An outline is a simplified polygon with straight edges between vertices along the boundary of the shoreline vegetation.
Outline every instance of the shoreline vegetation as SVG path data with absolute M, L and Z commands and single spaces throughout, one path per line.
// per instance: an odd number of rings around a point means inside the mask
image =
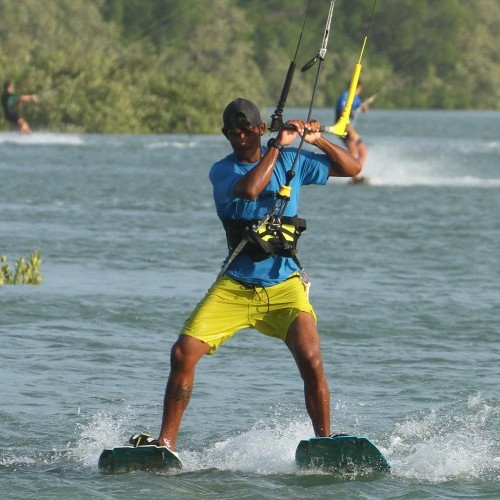
M 42 262 L 40 252 L 36 249 L 27 262 L 24 257 L 20 257 L 14 264 L 14 268 L 12 269 L 5 256 L 0 256 L 0 287 L 4 285 L 39 285 L 43 280 L 40 270 Z
M 47 0 L 0 0 L 0 23 L 2 80 L 14 80 L 18 93 L 36 93 L 40 98 L 37 104 L 24 106 L 22 113 L 34 129 L 58 132 L 125 133 L 217 133 L 220 129 L 220 112 L 230 99 L 243 95 L 264 107 L 275 108 L 288 67 L 294 55 L 308 2 L 304 0 L 289 0 L 285 7 L 275 0 L 147 0 L 61 0 L 54 2 Z M 496 31 L 500 18 L 500 4 L 494 0 L 404 0 L 386 0 L 377 3 L 370 31 L 366 32 L 374 0 L 339 0 L 335 6 L 328 50 L 321 71 L 315 102 L 317 108 L 333 107 L 338 94 L 347 87 L 364 38 L 368 34 L 361 77 L 365 95 L 378 94 L 374 107 L 381 109 L 500 109 L 500 64 Z M 313 0 L 297 59 L 297 68 L 287 102 L 288 107 L 308 107 L 316 71 L 302 73 L 299 68 L 319 51 L 329 4 Z M 0 123 L 1 130 L 13 130 L 2 116 Z

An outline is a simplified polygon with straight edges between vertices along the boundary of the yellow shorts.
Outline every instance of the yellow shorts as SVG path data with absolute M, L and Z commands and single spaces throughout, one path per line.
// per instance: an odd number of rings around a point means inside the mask
M 298 274 L 294 274 L 284 282 L 268 287 L 246 285 L 226 276 L 222 277 L 214 283 L 186 321 L 182 333 L 198 339 L 210 345 L 209 354 L 214 354 L 218 347 L 228 340 L 240 329 L 251 327 L 266 335 L 285 340 L 290 326 L 300 312 L 307 312 L 313 315 L 316 322 L 316 316 L 313 307 L 309 301 L 302 281 Z

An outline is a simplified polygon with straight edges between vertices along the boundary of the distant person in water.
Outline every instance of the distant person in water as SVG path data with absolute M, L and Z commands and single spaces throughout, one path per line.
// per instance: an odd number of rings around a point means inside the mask
M 17 126 L 20 133 L 25 134 L 30 134 L 32 131 L 28 123 L 20 114 L 21 107 L 26 103 L 31 102 L 35 103 L 38 102 L 38 97 L 34 94 L 28 94 L 20 95 L 15 93 L 14 85 L 10 80 L 3 83 L 3 91 L 1 97 L 1 102 L 6 120 Z
M 342 138 L 347 148 L 359 161 L 363 168 L 365 163 L 367 154 L 367 149 L 354 125 L 356 117 L 359 111 L 366 112 L 369 110 L 369 105 L 375 100 L 375 94 L 364 100 L 361 98 L 362 86 L 361 80 L 357 85 L 354 99 L 352 104 L 350 116 L 350 122 L 347 128 L 347 132 L 346 136 Z M 339 120 L 346 106 L 348 95 L 348 89 L 340 94 L 337 100 L 336 107 L 336 122 Z M 365 177 L 357 176 L 352 178 L 352 183 L 361 183 L 366 181 Z

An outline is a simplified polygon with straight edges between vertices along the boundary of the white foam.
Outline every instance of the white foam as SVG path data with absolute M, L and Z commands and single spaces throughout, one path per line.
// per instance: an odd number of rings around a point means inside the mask
M 98 457 L 104 448 L 110 448 L 124 443 L 124 430 L 129 423 L 129 418 L 126 416 L 109 415 L 104 413 L 98 413 L 90 422 L 78 425 L 79 435 L 76 444 L 72 443 L 68 443 L 67 448 L 67 452 L 70 457 L 88 467 L 97 467 Z
M 272 474 L 276 473 L 287 474 L 296 472 L 295 457 L 295 452 L 298 442 L 306 436 L 311 436 L 311 428 L 309 423 L 304 421 L 291 423 L 284 425 L 276 425 L 260 423 L 256 425 L 250 430 L 222 441 L 217 442 L 203 451 L 190 451 L 186 450 L 181 453 L 186 470 L 195 470 L 211 468 L 216 468 L 220 470 L 243 471 L 261 474 Z
M 182 149 L 186 149 L 196 147 L 197 143 L 192 141 L 188 142 L 185 142 L 173 140 L 174 141 L 162 141 L 154 142 L 150 143 L 145 146 L 148 149 L 162 149 L 167 148 Z
M 457 173 L 452 159 L 436 152 L 432 155 L 430 152 L 422 153 L 418 147 L 404 142 L 395 146 L 391 146 L 384 144 L 378 144 L 370 148 L 366 164 L 362 175 L 369 179 L 370 185 L 375 186 L 439 186 L 462 187 L 483 187 L 488 188 L 500 186 L 500 177 L 488 178 L 463 173 L 465 169 Z M 429 147 L 424 144 L 422 148 Z M 439 147 L 433 146 L 438 151 Z
M 495 448 L 496 436 L 490 425 L 498 410 L 478 396 L 471 396 L 466 409 L 461 405 L 440 409 L 432 409 L 426 415 L 410 419 L 397 425 L 390 439 L 390 445 L 386 452 L 393 466 L 393 474 L 403 477 L 434 483 L 444 482 L 458 478 L 478 478 L 493 472 L 497 475 L 500 464 L 496 456 L 498 452 Z
M 54 145 L 75 145 L 79 146 L 85 143 L 81 136 L 72 134 L 62 134 L 46 132 L 37 132 L 30 134 L 20 134 L 16 132 L 10 133 L 0 133 L 0 144 L 14 144 L 23 146 Z
M 460 478 L 468 480 L 492 475 L 498 477 L 500 469 L 500 458 L 494 444 L 498 441 L 491 424 L 498 418 L 499 410 L 479 395 L 472 395 L 468 401 L 439 409 L 435 408 L 399 423 L 387 438 L 381 439 L 367 433 L 386 456 L 391 464 L 391 474 L 397 477 L 431 483 L 440 483 Z M 252 428 L 224 439 L 211 443 L 204 447 L 198 441 L 194 450 L 183 446 L 178 450 L 186 472 L 213 469 L 229 471 L 241 471 L 264 475 L 275 474 L 296 474 L 295 453 L 299 441 L 312 436 L 311 424 L 306 415 L 295 421 L 288 421 L 282 416 L 256 423 Z M 89 422 L 78 427 L 80 433 L 76 445 L 69 442 L 66 451 L 67 455 L 85 466 L 96 468 L 99 455 L 104 447 L 110 448 L 126 441 L 134 416 L 130 410 L 124 412 L 120 417 L 99 413 Z M 4 454 L 4 462 L 9 460 Z

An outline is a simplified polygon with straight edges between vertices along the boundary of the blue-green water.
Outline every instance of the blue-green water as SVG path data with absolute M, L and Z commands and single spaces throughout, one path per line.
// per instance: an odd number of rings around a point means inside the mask
M 11 261 L 41 250 L 43 285 L 0 287 L 0 373 L 2 402 L 0 406 L 0 474 L 2 498 L 260 498 L 278 499 L 301 498 L 500 498 L 499 400 L 500 374 L 500 112 L 372 112 L 359 118 L 358 126 L 370 151 L 365 171 L 372 185 L 352 186 L 341 180 L 303 190 L 301 213 L 309 225 L 300 243 L 301 260 L 314 281 L 310 294 L 318 315 L 326 368 L 332 392 L 333 430 L 368 435 L 386 454 L 394 467 L 388 476 L 336 478 L 326 474 L 297 472 L 294 463 L 295 446 L 313 432 L 304 408 L 301 383 L 294 363 L 284 345 L 250 330 L 241 332 L 215 355 L 200 361 L 194 394 L 179 436 L 179 451 L 187 467 L 176 475 L 145 473 L 105 476 L 97 471 L 97 461 L 101 448 L 124 444 L 134 431 L 158 432 L 170 349 L 187 315 L 215 278 L 225 254 L 225 239 L 213 206 L 207 173 L 212 162 L 229 152 L 223 136 L 137 136 L 36 134 L 23 138 L 14 133 L 0 133 L 0 253 Z M 315 115 L 329 125 L 330 115 L 321 111 Z

